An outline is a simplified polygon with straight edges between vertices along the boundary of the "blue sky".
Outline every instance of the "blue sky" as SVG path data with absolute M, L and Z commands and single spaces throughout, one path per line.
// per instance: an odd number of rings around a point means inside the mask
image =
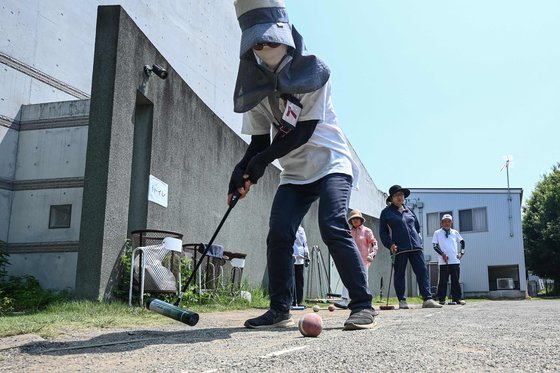
M 560 159 L 560 1 L 471 0 L 467 1 L 385 1 L 285 0 L 290 19 L 303 36 L 309 50 L 326 61 L 332 71 L 333 101 L 341 126 L 379 189 L 386 192 L 393 183 L 409 187 L 498 188 L 507 186 L 506 171 L 500 171 L 506 154 L 514 157 L 509 173 L 510 188 L 523 188 L 525 201 L 531 194 L 535 185 Z

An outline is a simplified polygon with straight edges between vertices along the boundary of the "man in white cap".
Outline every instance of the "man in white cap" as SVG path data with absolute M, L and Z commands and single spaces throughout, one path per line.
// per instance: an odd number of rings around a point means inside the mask
M 318 215 L 320 231 L 352 300 L 349 305 L 351 314 L 344 324 L 344 330 L 371 328 L 375 325 L 371 293 L 368 288 L 360 255 L 346 223 L 346 215 L 352 186 L 357 183 L 358 172 L 332 107 L 329 69 L 321 60 L 307 52 L 301 36 L 290 23 L 283 0 L 237 0 L 234 4 L 241 31 L 240 62 L 234 96 L 234 111 L 244 113 L 242 133 L 251 135 L 251 141 L 244 157 L 234 168 L 229 185 L 228 202 L 236 190 L 243 198 L 264 173 L 267 165 L 277 159 L 283 168 L 271 211 L 267 241 L 267 258 L 269 282 L 270 309 L 263 315 L 245 322 L 247 328 L 285 327 L 293 324 L 290 311 L 293 282 L 292 248 L 297 229 L 313 202 L 319 200 Z
M 441 228 L 434 232 L 432 241 L 434 250 L 439 254 L 438 260 L 439 268 L 439 279 L 437 296 L 441 305 L 444 305 L 447 292 L 447 283 L 449 278 L 451 278 L 451 294 L 452 301 L 448 303 L 451 305 L 464 305 L 465 301 L 462 298 L 462 294 L 459 281 L 460 273 L 460 260 L 463 256 L 465 252 L 465 242 L 460 233 L 452 228 L 452 215 L 446 214 L 442 216 L 441 224 Z M 458 251 L 458 245 L 462 247 Z

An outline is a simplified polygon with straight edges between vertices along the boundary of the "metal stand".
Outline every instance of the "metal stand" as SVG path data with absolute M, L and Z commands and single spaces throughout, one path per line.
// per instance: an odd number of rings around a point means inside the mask
M 326 298 L 326 295 L 331 292 L 329 274 L 320 249 L 319 246 L 316 245 L 311 247 L 310 258 L 310 264 L 307 285 L 307 298 L 317 298 L 322 299 Z M 312 291 L 315 290 L 315 293 Z

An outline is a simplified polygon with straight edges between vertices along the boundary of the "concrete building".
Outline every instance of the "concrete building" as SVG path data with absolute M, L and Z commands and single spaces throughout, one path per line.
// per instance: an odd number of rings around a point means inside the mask
M 124 240 L 131 230 L 147 228 L 171 230 L 185 234 L 187 242 L 205 242 L 224 211 L 223 195 L 232 167 L 243 153 L 246 145 L 239 133 L 241 117 L 233 112 L 232 95 L 238 60 L 239 29 L 230 0 L 210 2 L 186 1 L 170 5 L 144 1 L 122 1 L 123 11 L 118 7 L 98 8 L 107 1 L 77 3 L 63 0 L 31 3 L 6 0 L 1 6 L 0 77 L 0 239 L 6 242 L 12 265 L 8 269 L 12 275 L 28 274 L 36 276 L 46 288 L 73 288 L 82 296 L 94 299 L 108 296 L 113 285 L 115 265 Z M 244 275 L 253 285 L 263 281 L 265 256 L 263 248 L 266 230 L 249 228 L 263 226 L 278 178 L 278 170 L 270 167 L 253 197 L 244 204 L 244 211 L 232 213 L 247 215 L 245 223 L 228 223 L 220 237 L 228 247 L 250 255 Z M 377 218 L 385 200 L 355 154 L 362 171 L 360 189 L 352 194 L 351 207 Z M 147 175 L 154 175 L 169 184 L 170 207 L 164 208 L 146 200 Z M 159 63 L 170 73 L 166 81 L 145 77 L 143 65 Z M 312 210 L 304 223 L 311 242 L 322 246 L 316 222 L 316 211 Z
M 466 254 L 461 263 L 461 281 L 465 295 L 479 295 L 497 298 L 508 297 L 525 297 L 527 287 L 521 217 L 522 188 L 488 188 L 480 189 L 472 188 L 458 189 L 436 188 L 411 188 L 411 194 L 406 203 L 413 208 L 419 219 L 424 240 L 424 249 L 430 271 L 431 285 L 437 286 L 438 274 L 437 255 L 432 247 L 432 238 L 434 231 L 440 228 L 441 218 L 444 214 L 451 214 L 453 218 L 453 228 L 460 232 L 466 243 Z
M 16 275 L 30 274 L 36 277 L 46 286 L 57 289 L 74 289 L 77 254 L 79 243 L 80 225 L 89 113 L 89 100 L 80 100 L 47 104 L 23 105 L 18 113 L 19 121 L 11 123 L 9 127 L 1 127 L 5 135 L 0 147 L 4 156 L 1 169 L 3 174 L 0 189 L 2 205 L 1 214 L 2 240 L 7 242 L 10 255 L 9 273 Z

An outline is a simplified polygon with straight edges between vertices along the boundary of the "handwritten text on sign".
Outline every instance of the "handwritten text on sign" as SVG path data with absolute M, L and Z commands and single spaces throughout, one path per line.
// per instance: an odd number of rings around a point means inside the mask
M 149 178 L 149 183 L 148 200 L 158 204 L 164 207 L 168 207 L 168 185 L 154 176 L 150 175 Z

